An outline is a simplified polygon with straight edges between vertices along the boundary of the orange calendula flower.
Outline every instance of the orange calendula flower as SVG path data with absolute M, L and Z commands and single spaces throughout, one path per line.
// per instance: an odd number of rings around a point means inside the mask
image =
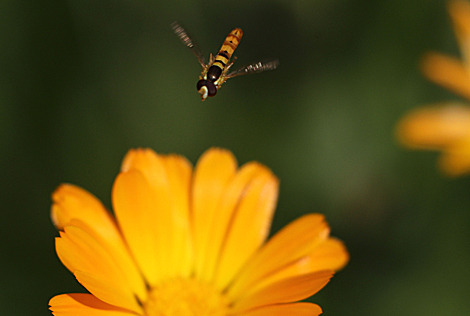
M 209 149 L 199 160 L 194 170 L 185 158 L 175 155 L 159 155 L 149 149 L 137 149 L 129 152 L 124 159 L 121 170 L 115 181 L 112 192 L 113 216 L 93 195 L 78 187 L 67 184 L 61 185 L 53 194 L 52 218 L 61 235 L 55 240 L 58 257 L 91 294 L 62 294 L 51 299 L 49 303 L 54 316 L 224 316 L 320 315 L 321 309 L 318 305 L 299 301 L 313 295 L 326 285 L 335 271 L 343 267 L 348 262 L 348 254 L 342 242 L 329 236 L 329 228 L 322 214 L 308 214 L 291 223 L 266 242 L 278 194 L 278 180 L 267 167 L 255 162 L 247 163 L 239 168 L 231 152 L 221 149 Z
M 470 173 L 470 106 L 454 102 L 415 109 L 399 122 L 397 130 L 399 141 L 410 148 L 423 149 L 435 149 L 443 152 L 439 162 L 440 169 L 447 175 L 454 176 Z M 423 73 L 432 81 L 470 100 L 470 3 L 465 0 L 456 0 L 449 2 L 449 11 L 462 54 L 462 61 L 453 57 L 438 53 L 429 53 L 424 56 L 422 64 Z

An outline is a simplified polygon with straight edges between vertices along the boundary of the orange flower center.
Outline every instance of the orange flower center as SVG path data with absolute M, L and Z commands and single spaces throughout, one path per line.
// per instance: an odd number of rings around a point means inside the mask
M 144 306 L 146 316 L 226 316 L 228 313 L 228 301 L 223 294 L 210 284 L 206 284 L 194 279 L 188 279 L 178 278 L 163 283 L 151 290 L 148 300 Z

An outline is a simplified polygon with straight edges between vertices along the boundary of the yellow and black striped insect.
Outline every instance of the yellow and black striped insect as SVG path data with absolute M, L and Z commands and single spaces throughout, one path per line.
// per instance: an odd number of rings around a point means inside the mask
M 233 77 L 246 74 L 259 73 L 268 70 L 273 70 L 280 64 L 277 59 L 262 61 L 245 66 L 232 72 L 228 73 L 236 58 L 235 56 L 230 62 L 233 53 L 239 44 L 243 35 L 243 31 L 239 28 L 233 29 L 228 35 L 215 58 L 211 52 L 208 65 L 205 63 L 203 56 L 195 42 L 190 38 L 184 29 L 176 22 L 171 24 L 174 32 L 185 45 L 194 53 L 203 69 L 201 74 L 197 83 L 197 89 L 200 94 L 203 102 L 208 97 L 212 97 L 216 95 L 217 91 L 226 80 Z

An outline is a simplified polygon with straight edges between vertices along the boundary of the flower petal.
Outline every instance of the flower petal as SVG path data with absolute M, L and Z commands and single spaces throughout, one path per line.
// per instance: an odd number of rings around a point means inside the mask
M 277 282 L 255 292 L 247 291 L 243 297 L 236 300 L 234 303 L 233 309 L 234 313 L 239 313 L 243 311 L 247 311 L 254 308 L 275 304 L 295 302 L 309 297 L 317 292 L 328 283 L 334 272 L 327 270 L 299 276 Z
M 468 1 L 456 0 L 452 0 L 454 1 L 449 1 L 448 5 L 448 9 L 456 30 L 460 31 L 466 37 L 470 38 L 470 5 Z
M 56 250 L 59 257 L 62 262 L 69 270 L 73 272 L 81 284 L 89 291 L 100 299 L 110 304 L 139 312 L 141 309 L 136 300 L 137 295 L 134 290 L 133 286 L 123 268 L 118 262 L 119 258 L 114 257 L 110 254 L 108 249 L 104 248 L 89 234 L 81 228 L 69 225 L 65 227 L 65 231 L 61 233 L 61 237 L 56 239 Z M 100 282 L 87 282 L 93 278 Z M 78 279 L 83 274 L 86 278 Z
M 193 271 L 193 249 L 190 222 L 190 199 L 189 195 L 192 175 L 192 165 L 183 157 L 175 155 L 165 156 L 163 161 L 167 170 L 168 178 L 168 182 L 171 194 L 172 201 L 171 222 L 172 233 L 170 243 L 170 252 L 168 255 L 169 264 L 174 266 L 174 273 L 180 276 L 189 276 Z
M 310 267 L 305 269 L 310 272 L 310 271 L 331 270 L 337 271 L 342 269 L 346 265 L 349 260 L 349 254 L 344 244 L 341 240 L 331 237 L 329 239 L 323 242 L 317 247 L 307 256 L 309 262 L 302 262 Z
M 466 65 L 470 60 L 470 5 L 467 1 L 455 0 L 453 1 L 449 1 L 448 6 L 449 13 L 453 23 L 455 32 L 465 60 Z
M 94 296 L 90 294 L 63 294 L 54 297 L 49 301 L 50 309 L 55 316 L 131 316 L 136 314 L 132 312 L 106 303 L 98 299 Z
M 317 316 L 322 313 L 322 309 L 318 305 L 310 303 L 295 303 L 291 304 L 281 304 L 261 307 L 237 314 L 233 316 L 293 316 L 291 315 L 300 316 Z
M 323 215 L 319 214 L 307 214 L 294 221 L 285 227 L 272 237 L 246 265 L 239 276 L 234 280 L 234 284 L 230 287 L 229 292 L 231 296 L 235 297 L 245 292 L 247 288 L 253 287 L 256 283 L 283 268 L 289 264 L 295 262 L 311 253 L 319 244 L 327 239 L 329 234 L 329 228 Z
M 224 149 L 213 148 L 205 152 L 200 158 L 195 169 L 192 190 L 192 214 L 194 238 L 195 256 L 195 273 L 197 277 L 202 279 L 204 277 L 202 272 L 206 263 L 207 254 L 211 245 L 211 235 L 213 228 L 212 224 L 218 211 L 217 207 L 220 202 L 226 187 L 235 174 L 237 166 L 236 160 L 232 153 Z
M 207 254 L 201 275 L 202 279 L 209 280 L 213 280 L 217 267 L 218 261 L 220 258 L 220 253 L 223 247 L 224 242 L 227 237 L 227 233 L 235 212 L 247 189 L 251 181 L 258 176 L 267 172 L 267 168 L 260 164 L 255 162 L 245 163 L 231 180 L 224 191 L 217 207 L 217 211 L 209 224 L 211 228 L 211 234 L 210 245 L 207 249 Z
M 79 283 L 83 285 L 89 292 L 104 302 L 130 310 L 140 315 L 142 312 L 142 308 L 140 304 L 128 289 L 126 288 L 124 284 L 114 279 L 110 279 L 105 276 L 92 274 L 81 271 L 75 271 L 74 274 Z
M 245 191 L 242 198 L 238 204 L 222 250 L 217 273 L 216 283 L 221 289 L 231 282 L 240 269 L 252 255 L 256 252 L 266 239 L 269 231 L 278 195 L 279 182 L 269 169 L 265 168 L 258 173 L 250 182 Z
M 443 153 L 439 160 L 439 165 L 441 169 L 446 175 L 451 176 L 457 176 L 470 173 L 470 137 L 467 138 L 453 144 L 446 149 Z
M 180 276 L 187 276 L 191 273 L 193 252 L 190 231 L 189 193 L 192 170 L 191 164 L 183 157 L 176 155 L 158 155 L 150 149 L 138 149 L 129 151 L 122 163 L 122 172 L 138 171 L 143 175 L 150 187 L 150 198 L 153 202 L 153 206 L 143 213 L 143 219 L 148 220 L 144 227 L 150 230 L 146 234 L 155 240 L 158 245 L 157 256 L 160 263 L 160 274 L 167 277 Z
M 160 280 L 166 276 L 168 271 L 163 270 L 166 263 L 164 259 L 167 246 L 163 244 L 167 242 L 167 238 L 159 239 L 162 233 L 167 233 L 169 229 L 164 210 L 168 210 L 168 203 L 160 203 L 155 198 L 154 193 L 150 185 L 144 176 L 138 171 L 134 169 L 129 171 L 120 173 L 116 179 L 113 187 L 112 198 L 115 213 L 126 240 L 137 262 L 147 281 L 150 285 L 154 285 Z
M 115 258 L 116 264 L 118 264 L 128 280 L 131 288 L 141 301 L 146 299 L 146 292 L 145 285 L 129 251 L 123 240 L 120 232 L 117 227 L 115 220 L 98 199 L 88 192 L 76 186 L 69 184 L 63 184 L 53 193 L 52 197 L 54 202 L 52 206 L 51 215 L 56 226 L 60 230 L 64 230 L 64 226 L 71 224 L 84 230 Z
M 67 268 L 72 272 L 78 270 L 89 271 L 93 271 L 96 267 L 93 261 L 88 258 L 82 258 L 82 256 L 91 256 L 91 258 L 97 258 L 93 251 L 107 256 L 111 260 L 110 264 L 116 265 L 117 273 L 124 278 L 123 285 L 129 288 L 140 301 L 145 301 L 147 298 L 147 291 L 146 286 L 140 272 L 137 267 L 126 246 L 121 239 L 115 242 L 103 239 L 102 236 L 96 233 L 97 229 L 91 229 L 84 223 L 79 220 L 71 220 L 66 228 L 67 233 L 61 233 L 62 238 L 56 238 L 56 245 L 59 257 Z M 80 245 L 80 243 L 87 241 L 94 246 L 86 246 Z M 74 238 L 75 233 L 80 235 Z M 80 241 L 77 245 L 74 240 Z
M 281 280 L 291 278 L 300 275 L 326 270 L 332 270 L 336 271 L 344 267 L 349 259 L 349 255 L 343 243 L 337 239 L 333 238 L 329 238 L 329 239 L 319 244 L 312 252 L 263 279 L 253 286 L 254 289 L 264 287 Z
M 422 70 L 425 76 L 434 82 L 470 100 L 470 74 L 468 70 L 462 62 L 455 58 L 438 53 L 428 53 L 423 57 L 422 64 Z
M 51 217 L 54 224 L 58 230 L 63 230 L 64 226 L 74 219 L 79 219 L 85 223 L 90 227 L 98 227 L 97 232 L 104 236 L 110 236 L 107 238 L 120 239 L 114 218 L 111 215 L 97 198 L 87 191 L 77 186 L 70 184 L 61 184 L 52 195 L 53 204 L 51 208 Z
M 129 151 L 124 158 L 121 167 L 121 172 L 128 172 L 132 170 L 138 170 L 146 179 L 149 183 L 152 188 L 157 189 L 167 186 L 168 182 L 165 166 L 163 160 L 163 156 L 156 154 L 153 150 L 146 148 L 138 148 L 140 149 L 129 150 Z
M 470 108 L 457 104 L 449 104 L 445 105 L 429 106 L 415 109 L 409 112 L 399 123 L 397 127 L 397 136 L 400 142 L 411 148 L 428 149 L 442 149 L 464 138 L 470 138 Z

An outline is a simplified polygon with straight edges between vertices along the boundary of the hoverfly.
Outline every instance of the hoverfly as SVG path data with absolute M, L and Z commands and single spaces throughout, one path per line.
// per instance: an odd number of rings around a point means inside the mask
M 243 31 L 239 28 L 235 28 L 229 33 L 215 58 L 211 52 L 208 65 L 204 62 L 204 58 L 197 45 L 188 35 L 184 29 L 177 22 L 173 22 L 171 25 L 174 32 L 185 45 L 194 53 L 202 67 L 202 72 L 197 83 L 197 89 L 203 101 L 208 97 L 212 97 L 216 95 L 217 91 L 227 79 L 246 74 L 259 73 L 268 70 L 273 70 L 280 64 L 277 59 L 262 61 L 245 66 L 229 73 L 228 72 L 236 59 L 235 55 L 231 62 L 230 60 L 243 35 Z

